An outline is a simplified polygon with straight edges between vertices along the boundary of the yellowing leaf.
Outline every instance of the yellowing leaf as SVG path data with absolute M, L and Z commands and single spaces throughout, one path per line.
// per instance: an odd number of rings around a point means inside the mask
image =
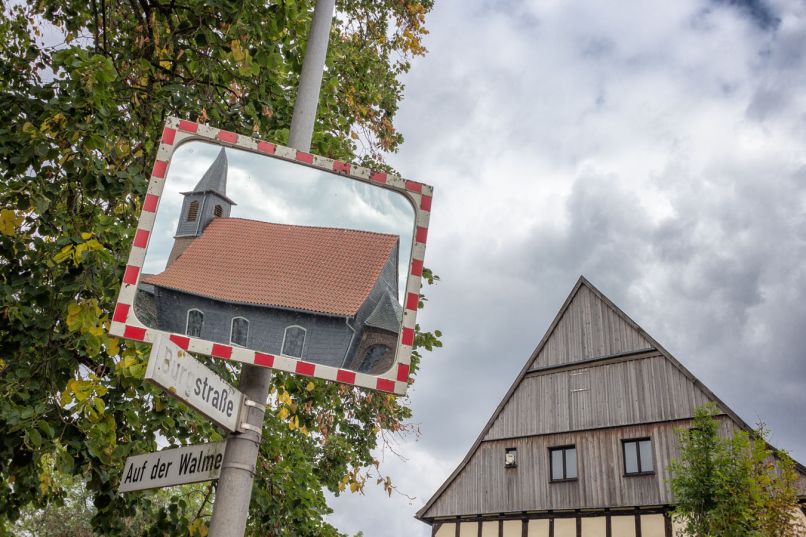
M 289 414 L 289 412 L 288 408 L 284 407 L 282 407 L 278 413 L 278 416 L 283 420 L 287 418 Z
M 68 314 L 66 320 L 67 325 L 68 329 L 72 331 L 77 329 L 80 320 L 81 308 L 78 304 L 74 303 L 68 305 Z
M 0 234 L 11 236 L 16 235 L 18 226 L 22 223 L 23 217 L 17 215 L 16 211 L 9 209 L 3 209 L 0 212 Z
M 68 305 L 66 321 L 67 326 L 70 331 L 79 331 L 82 333 L 89 333 L 96 337 L 103 336 L 103 328 L 100 322 L 101 311 L 97 304 L 97 301 L 93 299 L 77 303 L 73 303 Z
M 86 241 L 93 237 L 93 233 L 89 232 L 82 232 L 81 235 L 82 239 Z
M 120 352 L 119 339 L 111 337 L 107 339 L 106 346 L 106 352 L 108 356 L 117 356 Z
M 231 54 L 234 60 L 239 63 L 243 61 L 246 57 L 246 53 L 242 49 L 240 41 L 236 40 L 233 40 L 230 42 Z
M 65 408 L 72 402 L 71 391 L 67 388 L 71 385 L 68 381 L 68 386 L 62 391 L 60 399 L 60 407 Z
M 121 369 L 125 369 L 130 367 L 138 362 L 137 358 L 130 355 L 125 357 L 117 364 L 117 368 Z
M 311 380 L 306 386 L 306 390 L 307 392 L 311 392 L 314 390 L 315 386 L 313 382 Z
M 51 479 L 49 475 L 43 473 L 39 475 L 40 486 L 40 490 L 43 495 L 47 495 L 51 481 Z
M 93 391 L 93 385 L 91 381 L 77 380 L 75 379 L 71 381 L 73 385 L 72 390 L 75 396 L 76 400 L 80 402 L 86 400 L 90 395 Z
M 74 263 L 77 267 L 83 260 L 83 254 L 88 251 L 95 251 L 104 249 L 103 245 L 95 239 L 92 239 L 76 246 L 75 245 L 73 256 Z
M 59 253 L 57 253 L 52 259 L 57 263 L 61 263 L 72 257 L 73 248 L 74 248 L 72 244 L 68 244 L 61 249 Z
M 95 327 L 91 327 L 87 328 L 86 332 L 89 333 L 94 336 L 99 337 L 103 335 L 103 328 L 100 326 L 93 326 Z

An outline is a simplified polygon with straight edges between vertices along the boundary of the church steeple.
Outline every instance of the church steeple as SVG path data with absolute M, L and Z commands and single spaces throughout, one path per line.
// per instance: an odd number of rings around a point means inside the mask
M 176 237 L 199 236 L 214 217 L 228 217 L 234 203 L 226 194 L 228 167 L 227 156 L 223 147 L 217 157 L 196 185 L 192 191 L 182 193 L 185 197 L 177 226 Z
M 184 250 L 190 243 L 192 239 L 201 235 L 206 227 L 216 217 L 230 217 L 231 208 L 235 204 L 226 194 L 228 167 L 227 155 L 223 147 L 213 162 L 201 178 L 192 191 L 182 192 L 184 199 L 177 226 L 174 245 L 167 264 L 172 263 Z
M 207 192 L 216 193 L 226 198 L 226 193 L 228 166 L 228 161 L 225 149 L 222 147 L 217 157 L 199 181 L 193 191 L 194 193 Z

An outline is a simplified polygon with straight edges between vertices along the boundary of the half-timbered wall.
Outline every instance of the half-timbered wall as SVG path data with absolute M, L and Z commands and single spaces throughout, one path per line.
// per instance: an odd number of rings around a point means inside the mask
M 452 522 L 438 522 L 433 526 L 433 537 L 615 537 L 672 537 L 676 535 L 674 525 L 667 514 L 655 512 L 643 513 L 639 511 L 623 511 L 608 514 L 598 513 L 575 514 L 569 513 L 559 514 L 544 518 L 533 518 L 525 517 L 521 519 L 481 520 Z
M 684 534 L 684 526 L 681 520 L 676 519 L 668 508 L 654 509 L 642 509 L 552 513 L 531 513 L 521 514 L 519 518 L 499 516 L 499 518 L 451 521 L 437 521 L 432 528 L 432 536 L 437 537 L 679 537 Z M 796 523 L 796 535 L 801 536 L 806 535 L 806 516 L 799 508 L 793 513 Z

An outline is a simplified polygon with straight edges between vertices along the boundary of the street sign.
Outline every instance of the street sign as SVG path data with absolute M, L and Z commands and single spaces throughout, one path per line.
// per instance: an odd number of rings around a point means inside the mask
M 152 344 L 160 334 L 190 352 L 401 395 L 408 387 L 433 193 L 426 184 L 176 118 L 168 118 L 161 140 L 109 330 L 112 334 Z
M 127 459 L 118 489 L 119 493 L 207 481 L 218 479 L 223 462 L 226 441 L 210 443 L 164 450 L 147 454 L 132 456 Z
M 234 431 L 238 429 L 238 419 L 244 395 L 185 351 L 166 338 L 161 336 L 153 343 L 145 378 L 164 388 L 170 394 L 194 408 L 227 430 Z

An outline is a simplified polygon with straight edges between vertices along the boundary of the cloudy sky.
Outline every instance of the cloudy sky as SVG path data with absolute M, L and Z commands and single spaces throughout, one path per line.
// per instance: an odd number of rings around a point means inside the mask
M 397 446 L 405 462 L 387 453 L 384 469 L 413 501 L 368 485 L 365 495 L 347 495 L 334 500 L 331 520 L 343 531 L 371 536 L 426 537 L 431 532 L 412 517 L 459 463 L 544 332 L 581 273 L 587 277 L 748 422 L 764 421 L 773 431 L 773 443 L 806 462 L 806 188 L 806 5 L 800 0 L 526 1 L 439 0 L 429 19 L 428 55 L 414 63 L 397 123 L 407 140 L 399 153 L 388 158 L 402 175 L 436 186 L 426 262 L 443 278 L 437 287 L 425 290 L 430 301 L 419 319 L 424 327 L 443 329 L 445 348 L 427 356 L 409 397 L 422 435 Z

